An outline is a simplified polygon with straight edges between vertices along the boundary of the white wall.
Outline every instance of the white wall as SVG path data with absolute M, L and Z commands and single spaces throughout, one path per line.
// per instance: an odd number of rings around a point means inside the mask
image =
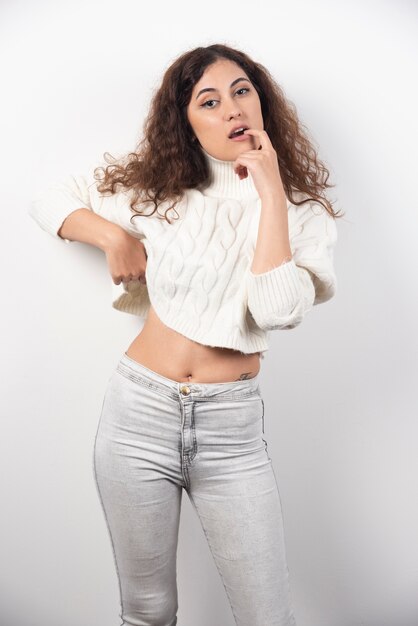
M 26 213 L 33 194 L 58 175 L 81 171 L 106 151 L 121 153 L 134 148 L 151 95 L 167 66 L 185 49 L 217 42 L 239 47 L 267 66 L 296 105 L 337 185 L 330 195 L 347 214 L 338 222 L 339 240 L 334 259 L 340 286 L 335 299 L 313 310 L 298 329 L 271 333 L 271 348 L 261 370 L 266 410 L 266 434 L 282 497 L 292 589 L 298 626 L 414 626 L 418 623 L 417 380 L 417 173 L 417 5 L 412 2 L 263 1 L 150 3 L 149 7 L 133 0 L 76 2 L 18 0 L 1 3 L 1 170 L 3 195 L 0 215 L 2 302 L 1 347 L 0 530 L 0 622 L 6 626 L 109 626 L 118 625 L 119 595 L 109 540 L 93 480 L 92 451 L 105 385 L 119 357 L 140 329 L 139 319 L 111 308 L 111 285 L 103 253 L 89 245 L 60 243 L 42 231 Z M 178 554 L 179 626 L 233 626 L 233 617 L 198 520 L 184 492 Z

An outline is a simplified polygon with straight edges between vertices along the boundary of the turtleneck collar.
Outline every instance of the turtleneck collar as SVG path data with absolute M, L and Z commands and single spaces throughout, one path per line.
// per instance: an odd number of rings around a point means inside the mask
M 258 199 L 259 195 L 249 170 L 247 178 L 241 180 L 234 170 L 233 165 L 234 161 L 226 161 L 215 158 L 208 153 L 202 148 L 207 160 L 209 168 L 211 180 L 208 186 L 200 188 L 204 195 L 217 198 L 233 198 L 238 200 L 253 199 Z

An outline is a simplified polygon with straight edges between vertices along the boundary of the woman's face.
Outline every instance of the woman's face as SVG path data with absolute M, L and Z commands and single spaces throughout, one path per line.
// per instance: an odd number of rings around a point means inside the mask
M 234 161 L 240 153 L 253 149 L 258 149 L 260 145 L 258 138 L 251 136 L 243 136 L 242 140 L 234 140 L 228 137 L 232 129 L 242 125 L 252 129 L 264 130 L 260 99 L 257 92 L 244 70 L 234 62 L 226 59 L 219 59 L 207 68 L 199 81 L 194 86 L 187 109 L 188 119 L 201 146 L 212 156 L 221 160 Z

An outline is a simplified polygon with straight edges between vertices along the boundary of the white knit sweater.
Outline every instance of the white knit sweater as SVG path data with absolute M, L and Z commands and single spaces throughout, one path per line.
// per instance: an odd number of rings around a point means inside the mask
M 293 260 L 260 274 L 253 274 L 250 269 L 257 239 L 261 202 L 250 173 L 242 180 L 234 173 L 232 161 L 221 161 L 206 153 L 211 173 L 211 183 L 205 188 L 187 190 L 175 209 L 168 212 L 172 224 L 161 218 L 171 202 L 162 203 L 152 217 L 140 216 L 128 221 L 133 214 L 129 205 L 130 191 L 120 191 L 113 195 L 102 195 L 97 190 L 92 168 L 88 174 L 66 176 L 51 185 L 33 199 L 29 211 L 30 216 L 48 233 L 66 243 L 71 240 L 59 238 L 58 231 L 64 220 L 72 211 L 84 207 L 117 224 L 142 241 L 147 252 L 146 285 L 137 280 L 116 286 L 111 279 L 114 309 L 145 317 L 151 304 L 164 324 L 191 339 L 205 345 L 231 348 L 246 353 L 261 352 L 262 358 L 268 347 L 268 330 L 289 329 L 298 325 L 313 306 L 327 301 L 335 294 L 337 283 L 333 265 L 333 250 L 338 237 L 335 221 L 319 203 L 311 201 L 298 206 L 288 202 L 289 235 Z M 150 213 L 154 205 L 147 203 L 143 213 Z M 303 195 L 296 193 L 296 200 L 302 199 Z

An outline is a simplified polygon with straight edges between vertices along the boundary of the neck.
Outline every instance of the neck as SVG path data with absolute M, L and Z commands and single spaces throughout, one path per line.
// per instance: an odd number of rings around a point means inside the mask
M 233 167 L 234 161 L 227 161 L 218 159 L 212 156 L 202 148 L 209 166 L 210 176 L 209 184 L 205 187 L 201 188 L 201 192 L 206 196 L 222 198 L 232 198 L 240 200 L 249 199 L 258 199 L 259 195 L 249 171 L 247 178 L 241 180 L 235 172 Z

